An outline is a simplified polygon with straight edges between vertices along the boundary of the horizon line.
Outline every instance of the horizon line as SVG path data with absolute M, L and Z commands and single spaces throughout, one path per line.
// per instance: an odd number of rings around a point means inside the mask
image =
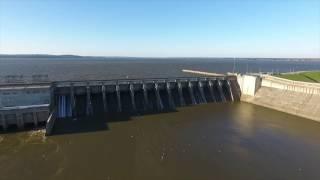
M 233 59 L 319 59 L 320 61 L 320 57 L 249 57 L 233 56 L 235 57 L 229 56 L 130 56 L 110 55 L 101 55 L 103 56 L 97 55 L 86 55 L 66 54 L 47 54 L 43 53 L 39 54 L 31 54 L 33 53 L 28 54 L 22 53 L 14 54 L 6 53 L 4 54 L 0 53 L 0 56 L 66 56 L 83 57 L 103 58 L 153 58 L 158 59 L 177 58 L 201 58 L 205 59 L 210 58 L 214 58 Z

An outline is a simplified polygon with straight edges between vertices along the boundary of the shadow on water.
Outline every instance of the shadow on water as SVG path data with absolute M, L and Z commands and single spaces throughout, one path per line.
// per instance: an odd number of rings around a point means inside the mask
M 41 130 L 45 129 L 45 125 L 40 125 L 36 127 L 34 126 L 26 126 L 22 129 L 19 129 L 17 125 L 12 125 L 8 126 L 9 127 L 5 130 L 2 128 L 0 128 L 0 135 L 3 134 L 16 134 L 21 132 L 30 131 L 34 131 Z
M 53 131 L 53 136 L 58 135 L 70 134 L 85 133 L 101 131 L 105 131 L 109 130 L 109 123 L 122 122 L 133 120 L 132 119 L 133 116 L 139 116 L 156 114 L 163 113 L 168 113 L 177 112 L 176 108 L 175 110 L 165 110 L 160 112 L 156 111 L 151 111 L 140 113 L 139 112 L 135 113 L 124 112 L 122 113 L 107 113 L 105 114 L 101 113 L 94 115 L 86 117 L 86 116 L 76 118 L 72 118 L 56 119 L 56 120 Z
M 3 134 L 15 134 L 21 132 L 30 131 L 34 131 L 41 130 L 45 129 L 46 123 L 44 122 L 38 122 L 38 126 L 34 125 L 34 123 L 28 123 L 24 124 L 24 127 L 22 128 L 20 128 L 16 125 L 18 124 L 12 124 L 8 125 L 8 126 L 5 130 L 4 128 L 0 126 L 0 135 Z

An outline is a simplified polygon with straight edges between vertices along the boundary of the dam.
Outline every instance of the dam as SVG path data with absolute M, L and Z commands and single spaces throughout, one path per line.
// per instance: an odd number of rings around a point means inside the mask
M 20 82 L 1 84 L 0 89 L 0 128 L 5 131 L 8 129 L 25 129 L 37 127 L 46 127 L 46 135 L 54 134 L 54 125 L 56 121 L 66 121 L 75 120 L 87 117 L 120 114 L 124 114 L 129 116 L 159 113 L 176 111 L 176 108 L 201 104 L 239 101 L 251 103 L 317 121 L 320 121 L 320 108 L 319 104 L 320 96 L 320 88 L 318 84 L 292 81 L 283 79 L 268 75 L 254 74 L 229 74 L 225 75 L 198 71 L 186 70 L 182 70 L 184 72 L 201 75 L 196 77 L 149 78 L 129 79 L 91 80 L 79 81 L 64 81 L 29 83 L 22 83 Z
M 1 84 L 0 89 L 0 128 L 5 131 L 8 129 L 24 129 L 42 127 L 46 126 L 46 135 L 54 134 L 54 126 L 56 119 L 60 121 L 68 121 L 86 117 L 118 114 L 133 115 L 140 115 L 176 111 L 176 108 L 201 104 L 240 101 L 246 102 L 270 108 L 317 121 L 320 121 L 319 99 L 320 89 L 319 84 L 298 82 L 286 80 L 268 75 L 246 74 L 229 74 L 225 75 L 198 71 L 187 70 L 183 70 L 184 72 L 201 75 L 197 77 L 148 78 L 130 79 L 91 80 L 81 81 L 64 81 L 29 83 L 11 83 Z
M 2 90 L 2 101 L 6 100 L 5 95 L 20 86 L 20 93 L 26 93 L 27 89 L 37 88 L 44 91 L 37 91 L 28 97 L 32 100 L 24 100 L 29 106 L 30 111 L 23 110 L 17 106 L 11 107 L 9 112 L 8 107 L 2 107 L 0 110 L 1 115 L 2 129 L 7 130 L 8 124 L 23 129 L 27 123 L 34 122 L 33 126 L 38 126 L 38 122 L 35 119 L 41 119 L 40 123 L 46 121 L 47 136 L 52 133 L 56 118 L 61 120 L 71 118 L 75 120 L 80 117 L 85 117 L 100 114 L 113 113 L 140 114 L 158 113 L 172 111 L 179 107 L 208 103 L 234 101 L 239 101 L 241 96 L 240 89 L 238 85 L 236 76 L 221 75 L 219 76 L 196 77 L 157 78 L 149 79 L 126 79 L 104 80 L 76 81 L 63 81 L 53 82 L 48 85 L 42 85 L 34 86 L 33 84 L 25 85 L 13 85 Z M 19 103 L 20 97 L 15 97 L 9 96 Z M 35 113 L 46 113 L 40 118 Z M 45 99 L 40 102 L 32 102 L 40 99 Z M 29 116 L 31 109 L 33 114 L 32 118 Z M 40 93 L 45 91 L 45 95 Z

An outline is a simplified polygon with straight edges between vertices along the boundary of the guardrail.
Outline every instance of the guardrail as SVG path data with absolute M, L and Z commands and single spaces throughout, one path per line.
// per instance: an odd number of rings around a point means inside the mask
M 117 79 L 97 80 L 70 80 L 62 81 L 42 82 L 5 82 L 5 83 L 0 81 L 0 87 L 6 87 L 19 86 L 21 87 L 26 86 L 24 87 L 33 86 L 52 86 L 50 85 L 59 86 L 70 86 L 70 84 L 81 84 L 85 83 L 94 84 L 124 84 L 131 83 L 152 82 L 158 82 L 179 81 L 183 81 L 192 80 L 196 81 L 201 80 L 207 80 L 209 79 L 214 80 L 219 79 L 223 80 L 230 79 L 236 79 L 236 76 L 232 75 L 218 75 L 214 76 L 210 75 L 212 76 L 205 76 L 185 77 L 177 77 L 157 78 L 142 78 L 128 79 L 130 78 L 124 79 Z
M 263 77 L 262 75 L 262 86 L 266 87 L 270 87 L 279 89 L 292 91 L 305 93 L 310 94 L 315 94 L 320 95 L 320 83 L 311 83 L 307 82 L 295 81 L 277 77 L 272 76 L 268 75 L 264 75 Z
M 0 75 L 0 84 L 16 84 L 33 83 L 46 83 L 50 82 L 49 76 L 46 74 L 41 74 L 25 75 L 20 75 L 14 74 L 16 75 L 4 75 L 6 76 Z
M 103 85 L 114 84 L 124 84 L 137 83 L 141 83 L 146 82 L 144 83 L 153 82 L 162 82 L 181 81 L 187 81 L 192 80 L 190 81 L 209 80 L 214 80 L 219 79 L 223 80 L 230 79 L 236 79 L 236 76 L 230 76 L 224 75 L 226 76 L 212 76 L 188 77 L 178 77 L 158 78 L 153 78 L 133 79 L 120 79 L 100 80 L 96 80 L 76 81 L 57 81 L 52 84 L 56 87 L 61 87 L 73 85 L 74 86 L 80 85 L 81 87 L 84 83 L 86 84 L 90 84 L 90 85 L 94 84 L 99 85 L 105 84 Z

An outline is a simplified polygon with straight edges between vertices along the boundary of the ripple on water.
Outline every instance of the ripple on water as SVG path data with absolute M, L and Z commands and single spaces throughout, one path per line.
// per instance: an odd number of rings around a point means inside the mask
M 46 143 L 45 129 L 39 129 L 41 130 L 36 130 L 28 132 L 28 138 L 26 139 L 26 143 L 38 144 L 42 144 Z

